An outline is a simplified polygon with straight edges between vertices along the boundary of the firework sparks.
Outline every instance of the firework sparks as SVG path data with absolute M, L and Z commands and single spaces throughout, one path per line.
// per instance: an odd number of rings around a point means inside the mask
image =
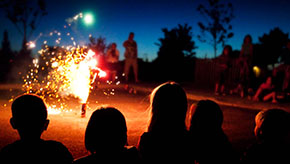
M 32 49 L 36 47 L 36 45 L 34 41 L 31 41 L 27 43 L 27 47 L 30 49 Z
M 69 49 L 64 49 L 57 51 L 49 52 L 48 49 L 41 51 L 42 62 L 38 59 L 33 59 L 33 66 L 28 73 L 24 78 L 24 83 L 23 87 L 27 93 L 35 93 L 39 95 L 46 100 L 51 99 L 56 99 L 56 102 L 60 104 L 60 111 L 55 104 L 50 104 L 50 107 L 48 109 L 51 113 L 56 114 L 66 107 L 66 103 L 63 103 L 63 98 L 66 97 L 72 96 L 79 99 L 82 104 L 87 102 L 88 97 L 96 78 L 99 77 L 101 78 L 106 76 L 106 72 L 102 71 L 97 65 L 97 60 L 95 52 L 91 50 L 86 51 L 86 48 L 78 48 L 72 47 Z M 44 76 L 38 72 L 46 72 L 46 76 Z
M 77 21 L 78 19 L 83 17 L 83 14 L 82 13 L 78 13 L 78 14 L 70 18 L 67 18 L 66 21 L 67 22 L 69 26 L 73 23 Z
M 81 46 L 76 42 L 80 42 L 73 35 L 76 31 L 73 30 L 72 25 L 74 26 L 77 21 L 86 17 L 86 14 L 80 13 L 70 18 L 66 19 L 67 24 L 62 27 L 66 30 L 61 31 L 55 30 L 43 35 L 42 32 L 36 40 L 27 44 L 27 47 L 34 48 L 36 41 L 40 36 L 45 37 L 49 37 L 50 42 L 47 39 L 43 40 L 42 49 L 37 52 L 41 55 L 37 59 L 33 59 L 33 63 L 29 65 L 30 69 L 26 75 L 19 73 L 22 77 L 24 82 L 23 89 L 26 93 L 33 93 L 38 95 L 44 99 L 48 105 L 48 112 L 51 114 L 58 114 L 65 111 L 69 108 L 67 102 L 72 98 L 77 98 L 82 105 L 86 103 L 85 107 L 87 108 L 87 102 L 90 92 L 95 84 L 100 83 L 97 79 L 106 77 L 108 74 L 98 67 L 98 61 L 96 56 L 103 55 L 88 49 L 86 46 Z M 113 89 L 104 91 L 104 95 L 109 96 L 115 94 Z M 107 84 L 113 84 L 113 81 L 107 81 Z M 116 81 L 116 85 L 119 85 L 120 81 Z M 91 33 L 88 37 L 92 37 Z M 69 31 L 71 29 L 74 31 Z M 49 46 L 50 44 L 54 45 Z

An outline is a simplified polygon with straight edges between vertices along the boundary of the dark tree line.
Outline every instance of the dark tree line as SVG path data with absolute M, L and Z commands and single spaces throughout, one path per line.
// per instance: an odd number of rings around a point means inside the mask
M 153 65 L 155 69 L 155 73 L 157 73 L 156 77 L 157 77 L 161 80 L 174 80 L 178 81 L 187 79 L 188 80 L 194 77 L 192 73 L 193 73 L 194 69 L 194 58 L 196 53 L 194 51 L 196 48 L 195 43 L 192 39 L 192 27 L 188 26 L 187 24 L 183 25 L 178 24 L 178 26 L 170 30 L 166 28 L 162 29 L 164 34 L 164 38 L 160 38 L 158 43 L 155 45 L 159 46 L 158 57 L 153 61 Z
M 7 73 L 10 72 L 13 62 L 13 61 L 15 57 L 15 52 L 12 51 L 11 48 L 7 30 L 4 31 L 4 32 L 2 44 L 2 49 L 0 49 L 0 59 L 1 57 L 0 64 L 0 82 L 6 81 L 7 77 Z
M 194 66 L 196 46 L 191 32 L 192 28 L 186 24 L 184 25 L 179 25 L 172 29 L 162 28 L 164 35 L 156 45 L 159 46 L 158 56 L 154 61 L 150 62 L 139 59 L 140 73 L 141 80 L 175 80 L 179 81 L 186 80 L 194 80 Z M 254 53 L 253 64 L 266 69 L 268 65 L 272 65 L 279 62 L 279 59 L 289 37 L 288 33 L 284 33 L 280 28 L 275 28 L 259 37 L 259 42 L 254 45 Z M 11 70 L 13 66 L 17 66 L 16 57 L 20 52 L 12 52 L 7 31 L 5 31 L 3 36 L 0 53 L 1 61 L 1 73 L 0 80 L 3 81 L 7 80 L 7 75 Z M 91 38 L 88 47 L 102 54 L 104 54 L 108 46 L 105 42 L 105 38 L 103 36 L 98 38 Z M 235 57 L 238 57 L 239 53 L 236 49 Z M 18 73 L 14 71 L 14 75 Z M 50 51 L 56 51 L 55 49 Z
M 274 65 L 274 64 L 279 62 L 278 60 L 281 56 L 282 52 L 286 45 L 288 38 L 289 40 L 289 35 L 288 33 L 284 33 L 280 28 L 277 27 L 273 29 L 267 34 L 268 33 L 263 34 L 263 36 L 259 37 L 259 42 L 254 45 L 254 59 L 253 63 L 257 65 L 262 67 L 266 67 L 268 65 Z

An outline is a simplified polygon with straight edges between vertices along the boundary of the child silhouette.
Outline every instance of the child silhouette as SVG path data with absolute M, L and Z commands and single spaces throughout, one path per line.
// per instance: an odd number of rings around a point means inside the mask
M 50 140 L 45 140 L 41 139 L 42 132 L 47 129 L 49 122 L 47 118 L 47 110 L 46 106 L 44 102 L 39 96 L 31 94 L 26 94 L 20 96 L 16 98 L 11 107 L 12 111 L 12 117 L 10 121 L 12 127 L 17 130 L 20 137 L 20 140 L 6 146 L 1 150 L 0 155 L 0 164 L 9 163 L 71 163 L 73 159 L 72 155 L 64 145 L 59 142 Z
M 127 141 L 127 128 L 125 118 L 122 113 L 118 110 L 114 108 L 110 107 L 105 108 L 101 108 L 94 111 L 90 118 L 89 122 L 88 122 L 85 134 L 85 147 L 91 154 L 76 160 L 73 162 L 77 164 L 94 163 L 137 163 L 139 158 L 138 157 L 138 150 L 134 147 L 126 147 Z
M 268 109 L 270 110 L 261 111 L 256 115 L 255 120 L 256 125 L 254 131 L 255 135 L 257 139 L 257 142 L 249 147 L 245 152 L 241 162 L 242 163 L 290 163 L 290 156 L 289 158 L 290 150 L 290 114 L 284 110 L 278 109 Z
M 167 82 L 160 85 L 153 90 L 151 94 L 150 100 L 150 104 L 151 118 L 149 122 L 148 131 L 143 133 L 139 141 L 138 147 L 142 160 L 146 163 L 191 163 L 192 156 L 189 151 L 188 140 L 189 142 L 189 137 L 185 122 L 188 107 L 186 94 L 182 87 L 178 84 L 174 82 Z
M 191 136 L 192 149 L 196 159 L 196 163 L 204 164 L 215 163 L 226 163 L 230 164 L 237 163 L 239 159 L 236 153 L 235 154 L 231 144 L 228 139 L 222 128 L 223 118 L 223 114 L 218 104 L 213 101 L 209 100 L 200 100 L 196 106 L 191 105 L 192 115 L 190 129 L 189 131 Z

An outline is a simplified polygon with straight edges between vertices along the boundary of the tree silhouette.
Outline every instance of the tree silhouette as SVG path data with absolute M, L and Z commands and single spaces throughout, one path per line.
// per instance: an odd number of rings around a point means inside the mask
M 0 51 L 0 56 L 1 60 L 0 63 L 0 81 L 2 82 L 6 80 L 7 75 L 9 72 L 11 68 L 11 63 L 12 63 L 14 58 L 14 54 L 11 49 L 10 44 L 10 42 L 8 36 L 8 32 L 6 29 L 3 34 L 2 49 Z
M 201 35 L 197 35 L 198 39 L 202 42 L 206 42 L 213 46 L 214 50 L 214 57 L 216 57 L 218 44 L 222 44 L 222 46 L 224 46 L 227 39 L 231 38 L 234 34 L 230 31 L 232 30 L 232 26 L 230 23 L 233 18 L 234 18 L 233 11 L 233 7 L 231 3 L 224 4 L 220 3 L 220 0 L 208 0 L 209 6 L 205 6 L 201 4 L 198 6 L 197 10 L 204 18 L 204 22 L 198 22 L 198 25 L 201 30 Z
M 88 47 L 94 51 L 96 53 L 101 54 L 99 55 L 104 55 L 105 53 L 105 51 L 107 47 L 106 43 L 106 39 L 103 37 L 99 36 L 98 38 L 93 37 L 89 37 L 90 44 L 89 42 Z
M 2 60 L 4 55 L 4 59 L 7 59 L 9 60 L 13 58 L 11 55 L 12 55 L 12 52 L 9 39 L 8 38 L 8 32 L 6 29 L 3 34 L 2 48 L 1 53 L 3 55 L 2 58 L 1 56 Z
M 186 70 L 187 64 L 195 55 L 194 49 L 196 49 L 195 43 L 192 39 L 191 27 L 186 24 L 183 26 L 179 24 L 178 27 L 168 30 L 167 28 L 163 28 L 162 30 L 164 34 L 164 38 L 160 38 L 159 41 L 161 43 L 156 43 L 159 47 L 158 55 L 154 62 L 156 64 L 157 68 L 156 68 L 161 76 L 164 76 L 164 79 L 179 79 L 183 78 L 183 74 L 187 71 L 191 71 L 190 70 Z
M 192 51 L 197 47 L 195 47 L 195 43 L 192 39 L 192 32 L 191 34 L 192 27 L 191 27 L 186 24 L 183 26 L 179 24 L 177 28 L 173 28 L 170 32 L 167 28 L 163 28 L 162 30 L 164 34 L 164 38 L 159 38 L 160 43 L 155 43 L 160 47 L 158 53 L 158 58 L 164 60 L 171 60 L 182 59 L 185 57 L 191 57 L 195 55 L 195 52 Z
M 46 5 L 44 0 L 2 0 L 0 3 L 0 7 L 4 9 L 6 14 L 6 16 L 15 26 L 19 32 L 23 35 L 22 48 L 23 51 L 27 50 L 27 44 L 26 46 L 27 41 L 31 36 L 34 30 L 35 30 L 41 19 L 41 18 L 47 14 L 46 9 Z
M 88 47 L 88 48 L 93 50 L 97 55 L 99 64 L 100 67 L 104 67 L 105 65 L 105 52 L 108 47 L 106 43 L 106 39 L 104 37 L 100 36 L 97 38 L 93 37 L 89 37 L 90 44 L 89 42 Z
M 288 33 L 284 33 L 282 30 L 277 27 L 272 30 L 271 30 L 269 34 L 265 34 L 261 37 L 259 37 L 259 40 L 262 45 L 264 50 L 264 54 L 266 58 L 263 58 L 263 60 L 268 61 L 268 64 L 273 64 L 278 62 L 278 59 L 281 54 L 281 53 L 287 42 L 288 38 Z
M 268 65 L 272 65 L 278 62 L 278 58 L 280 57 L 281 53 L 287 42 L 288 37 L 288 33 L 284 33 L 280 28 L 277 27 L 271 30 L 270 30 L 269 34 L 265 34 L 261 37 L 259 37 L 259 44 L 255 45 L 256 50 L 254 49 L 255 50 L 254 55 L 254 63 L 258 65 L 266 66 Z

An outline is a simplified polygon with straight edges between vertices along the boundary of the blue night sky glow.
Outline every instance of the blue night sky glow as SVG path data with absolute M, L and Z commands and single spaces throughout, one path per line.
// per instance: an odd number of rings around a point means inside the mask
M 162 28 L 172 29 L 178 25 L 186 23 L 192 27 L 193 40 L 198 48 L 196 49 L 197 57 L 213 57 L 213 48 L 206 43 L 200 43 L 196 37 L 200 31 L 197 22 L 203 19 L 196 10 L 197 6 L 201 3 L 205 4 L 207 1 L 197 0 L 96 0 L 92 1 L 88 0 L 46 0 L 48 15 L 42 18 L 41 22 L 37 29 L 29 40 L 36 40 L 37 46 L 33 52 L 36 53 L 45 40 L 48 45 L 56 45 L 55 40 L 62 37 L 59 46 L 72 44 L 71 36 L 73 37 L 77 44 L 85 44 L 89 43 L 89 35 L 96 37 L 102 36 L 106 38 L 106 43 L 116 42 L 121 54 L 121 59 L 123 59 L 124 47 L 123 49 L 122 44 L 128 37 L 130 31 L 135 32 L 135 39 L 138 45 L 139 57 L 144 58 L 146 57 L 152 60 L 156 58 L 159 47 L 154 43 L 158 43 L 158 39 L 163 36 Z M 286 0 L 232 0 L 235 17 L 232 22 L 234 35 L 227 43 L 235 49 L 240 49 L 244 37 L 247 33 L 251 35 L 254 43 L 258 43 L 258 38 L 272 29 L 278 27 L 285 33 L 290 33 L 290 1 Z M 3 31 L 7 29 L 12 48 L 14 50 L 19 50 L 21 46 L 22 37 L 11 22 L 5 16 L 3 11 L 0 11 L 0 18 L 1 23 L 0 30 L 0 42 L 3 38 Z M 81 12 L 84 13 L 89 12 L 94 14 L 94 25 L 86 25 L 80 20 L 74 22 L 70 27 L 64 28 L 64 25 L 67 25 L 66 21 Z M 61 32 L 61 36 L 55 34 L 51 37 L 49 33 L 55 31 Z M 221 47 L 219 47 L 218 54 L 221 54 Z M 229 2 L 229 0 L 222 0 L 222 2 Z M 70 36 L 65 35 L 69 32 Z M 42 32 L 42 36 L 38 35 Z

